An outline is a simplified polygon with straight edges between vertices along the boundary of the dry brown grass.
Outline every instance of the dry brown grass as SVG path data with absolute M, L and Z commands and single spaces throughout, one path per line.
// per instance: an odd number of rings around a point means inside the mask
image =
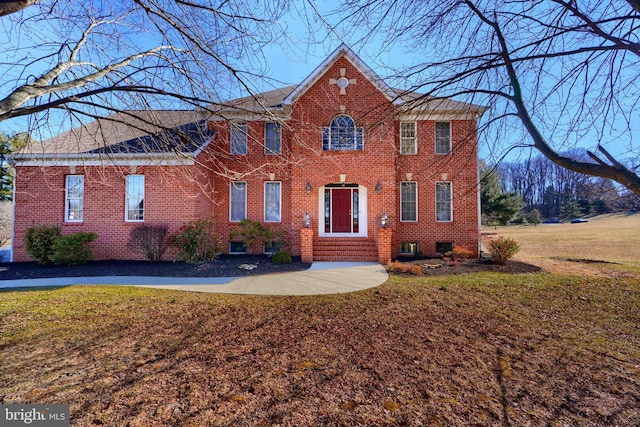
M 309 297 L 260 297 L 206 294 L 124 287 L 78 287 L 0 292 L 0 402 L 70 403 L 73 425 L 188 426 L 393 426 L 470 425 L 495 426 L 571 426 L 640 425 L 640 280 L 622 275 L 603 277 L 566 276 L 544 273 L 510 274 L 492 272 L 440 277 L 394 276 L 380 288 L 350 294 Z M 577 254 L 550 247 L 552 239 L 540 247 L 554 256 L 596 258 L 595 253 Z M 523 228 L 520 240 L 524 250 L 534 231 Z M 524 252 L 546 261 L 545 255 Z
M 565 223 L 561 224 L 543 224 L 536 226 L 513 226 L 484 229 L 485 233 L 502 235 L 514 238 L 522 247 L 515 258 L 538 265 L 548 271 L 562 274 L 585 275 L 600 277 L 609 277 L 619 275 L 628 275 L 629 272 L 640 273 L 640 214 L 635 214 L 617 214 L 603 215 L 590 219 L 588 223 L 576 224 Z

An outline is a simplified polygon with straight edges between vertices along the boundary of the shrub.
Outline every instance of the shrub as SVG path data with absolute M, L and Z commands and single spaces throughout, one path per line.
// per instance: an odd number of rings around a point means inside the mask
M 530 223 L 534 224 L 535 227 L 536 225 L 541 223 L 541 217 L 539 212 L 537 209 L 533 209 L 527 216 L 527 221 Z
M 261 242 L 264 248 L 270 248 L 277 247 L 280 251 L 288 246 L 288 234 L 283 230 L 273 230 L 268 226 L 264 225 L 259 222 L 247 219 L 243 219 L 238 225 L 236 229 L 232 230 L 229 234 L 229 241 L 240 241 L 244 243 L 247 253 L 253 254 L 253 248 L 256 242 Z
M 420 265 L 414 264 L 410 267 L 409 271 L 411 274 L 416 275 L 422 275 L 423 273 L 422 267 Z
M 247 219 L 243 219 L 238 225 L 236 229 L 231 231 L 229 235 L 229 240 L 233 241 L 238 239 L 244 243 L 248 254 L 252 254 L 252 249 L 255 241 L 264 239 L 266 232 L 266 228 L 259 222 Z
M 27 253 L 41 264 L 46 264 L 50 262 L 54 251 L 53 249 L 54 245 L 61 235 L 60 227 L 56 226 L 40 226 L 38 227 L 31 227 L 27 229 L 24 239 L 24 242 Z
M 511 238 L 507 238 L 500 236 L 491 239 L 488 243 L 488 250 L 490 254 L 492 262 L 498 264 L 503 265 L 520 250 L 520 246 Z
M 397 273 L 402 273 L 404 269 L 402 263 L 398 261 L 394 261 L 390 263 L 388 263 L 385 267 L 385 268 L 388 272 Z
M 200 219 L 184 225 L 178 233 L 169 239 L 169 244 L 178 249 L 178 258 L 184 261 L 192 263 L 202 262 L 216 258 L 220 247 L 220 241 L 214 233 L 215 229 L 213 220 Z
M 272 262 L 275 264 L 288 264 L 292 262 L 292 258 L 291 254 L 287 251 L 286 250 L 282 250 L 275 253 L 272 258 Z
M 83 264 L 92 259 L 92 252 L 88 244 L 98 238 L 97 234 L 90 232 L 83 232 L 81 231 L 74 234 L 59 236 L 54 245 L 53 246 L 53 254 L 52 259 L 55 264 L 70 265 L 74 265 Z
M 468 259 L 473 257 L 473 252 L 465 247 L 464 246 L 454 245 L 454 247 L 452 251 L 452 256 L 454 260 Z
M 157 262 L 161 261 L 168 246 L 168 225 L 140 225 L 131 230 L 128 246 L 133 250 L 140 252 L 151 262 Z
M 422 267 L 416 264 L 404 263 L 397 261 L 393 261 L 393 262 L 385 266 L 386 270 L 389 272 L 400 274 L 406 274 L 421 275 L 423 274 Z

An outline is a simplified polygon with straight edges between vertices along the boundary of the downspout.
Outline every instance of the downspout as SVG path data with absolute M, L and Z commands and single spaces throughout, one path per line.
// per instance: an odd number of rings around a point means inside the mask
M 475 127 L 476 127 L 475 133 L 476 135 L 476 186 L 477 208 L 477 221 L 478 257 L 482 259 L 482 234 L 481 229 L 482 225 L 481 210 L 481 201 L 480 172 L 480 168 L 478 134 L 477 120 L 480 118 L 476 115 Z
M 16 214 L 15 216 L 16 198 L 16 190 L 17 174 L 17 170 L 13 164 L 13 168 L 14 174 L 12 186 L 12 210 L 11 233 L 11 241 L 9 262 L 13 262 L 14 247 L 15 241 L 15 222 Z

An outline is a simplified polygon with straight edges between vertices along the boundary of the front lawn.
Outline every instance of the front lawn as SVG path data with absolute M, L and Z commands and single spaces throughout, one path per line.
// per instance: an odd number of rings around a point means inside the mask
M 429 277 L 393 277 L 380 288 L 349 294 L 311 297 L 261 297 L 205 294 L 124 287 L 74 287 L 0 292 L 0 402 L 70 403 L 73 425 L 236 425 L 425 425 L 640 425 L 640 328 L 640 285 L 637 280 L 569 277 L 544 274 L 475 273 L 461 276 Z

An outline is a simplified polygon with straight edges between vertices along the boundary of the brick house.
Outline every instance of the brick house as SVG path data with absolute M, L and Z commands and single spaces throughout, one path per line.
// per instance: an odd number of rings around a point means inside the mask
M 172 231 L 197 218 L 214 219 L 219 237 L 225 241 L 223 252 L 242 252 L 242 245 L 225 239 L 244 217 L 287 232 L 292 254 L 306 260 L 371 260 L 383 262 L 400 255 L 443 253 L 457 244 L 479 254 L 480 218 L 476 122 L 486 108 L 451 100 L 431 98 L 389 87 L 352 51 L 343 44 L 300 84 L 236 100 L 205 111 L 165 111 L 121 112 L 31 146 L 11 158 L 15 168 L 13 261 L 29 260 L 22 243 L 26 229 L 34 225 L 61 225 L 63 232 L 92 231 L 100 236 L 93 246 L 96 259 L 141 259 L 127 244 L 132 228 L 142 224 L 167 224 Z

